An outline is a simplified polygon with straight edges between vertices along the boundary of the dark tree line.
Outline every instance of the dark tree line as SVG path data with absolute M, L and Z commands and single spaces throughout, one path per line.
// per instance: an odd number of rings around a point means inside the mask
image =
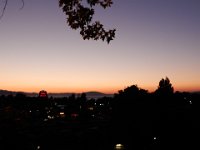
M 97 99 L 88 99 L 86 94 L 84 94 L 77 96 L 73 94 L 69 97 L 58 98 L 26 97 L 23 93 L 19 93 L 15 96 L 0 96 L 0 137 L 6 137 L 13 135 L 18 137 L 20 132 L 25 137 L 31 136 L 37 143 L 38 138 L 39 138 L 45 146 L 57 143 L 53 146 L 57 146 L 60 141 L 57 138 L 66 143 L 63 139 L 68 139 L 68 141 L 75 136 L 78 141 L 84 145 L 86 150 L 99 149 L 95 146 L 98 145 L 102 149 L 112 149 L 112 146 L 117 143 L 121 143 L 125 145 L 126 149 L 163 149 L 177 149 L 184 148 L 191 149 L 196 144 L 194 140 L 194 133 L 199 133 L 200 129 L 200 125 L 198 119 L 200 115 L 200 95 L 195 93 L 179 92 L 174 92 L 173 87 L 168 78 L 160 80 L 157 90 L 155 92 L 151 93 L 144 89 L 138 87 L 137 85 L 133 85 L 121 90 L 112 97 L 105 97 Z M 55 139 L 50 143 L 47 141 L 51 139 Z M 73 145 L 77 145 L 72 141 L 69 142 Z M 37 136 L 39 132 L 41 139 Z M 50 132 L 47 137 L 46 132 Z M 70 130 L 70 136 L 66 137 L 64 136 L 69 135 Z

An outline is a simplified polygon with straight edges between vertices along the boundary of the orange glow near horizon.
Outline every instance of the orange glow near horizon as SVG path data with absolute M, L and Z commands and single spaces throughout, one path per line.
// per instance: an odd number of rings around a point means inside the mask
M 112 87 L 107 88 L 103 87 L 105 88 L 99 88 L 83 87 L 78 87 L 80 88 L 76 87 L 72 88 L 68 87 L 64 88 L 65 87 L 61 88 L 57 88 L 45 87 L 42 88 L 38 87 L 33 88 L 35 87 L 20 87 L 22 88 L 16 87 L 2 87 L 1 85 L 1 89 L 4 90 L 12 91 L 25 92 L 34 92 L 38 93 L 39 91 L 44 90 L 48 92 L 49 93 L 81 93 L 93 91 L 100 92 L 107 94 L 111 94 L 116 93 L 120 90 L 124 88 L 113 88 L 115 87 L 111 88 Z
M 23 71 L 17 71 L 13 74 L 9 73 L 10 74 L 4 73 L 6 72 L 1 73 L 0 84 L 0 89 L 12 91 L 33 92 L 38 92 L 45 89 L 49 93 L 79 93 L 91 91 L 96 91 L 111 94 L 116 93 L 120 90 L 122 90 L 129 86 L 133 85 L 137 85 L 138 87 L 144 89 L 149 91 L 147 92 L 153 92 L 157 89 L 159 82 L 161 78 L 166 78 L 161 75 L 160 76 L 156 75 L 156 72 L 149 77 L 144 75 L 147 74 L 143 71 L 140 76 L 140 74 L 134 74 L 134 72 L 129 72 L 122 74 L 120 74 L 115 71 L 105 72 L 107 73 L 101 72 L 81 72 L 75 71 L 67 73 L 68 72 L 54 73 L 56 72 L 49 73 L 43 72 L 37 73 L 37 69 L 35 72 L 31 70 L 27 72 Z M 192 74 L 186 78 L 189 80 L 186 80 L 184 76 L 181 78 L 176 78 L 176 76 L 169 76 L 170 81 L 175 91 L 190 91 L 188 92 L 196 91 L 200 91 L 200 79 L 197 78 L 195 74 Z
M 122 90 L 131 85 L 128 85 L 126 86 L 107 87 L 87 87 L 54 87 L 56 88 L 52 87 L 44 86 L 42 88 L 40 87 L 29 87 L 23 86 L 19 88 L 18 86 L 12 86 L 14 87 L 8 86 L 1 86 L 1 90 L 15 91 L 18 92 L 34 92 L 38 93 L 39 91 L 44 90 L 48 92 L 49 93 L 81 93 L 93 91 L 101 92 L 107 94 L 112 94 L 116 93 L 120 90 Z M 178 86 L 173 85 L 174 89 L 174 91 L 187 92 L 189 92 L 200 91 L 200 87 L 198 86 Z M 149 91 L 147 92 L 154 92 L 157 88 L 158 86 L 153 87 L 145 86 L 144 87 L 138 86 L 138 87 Z

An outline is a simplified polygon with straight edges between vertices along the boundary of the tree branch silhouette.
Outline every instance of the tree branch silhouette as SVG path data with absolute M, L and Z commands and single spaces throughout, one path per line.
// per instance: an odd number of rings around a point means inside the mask
M 24 1 L 25 0 L 21 0 L 22 4 L 22 5 L 20 9 L 21 11 L 23 9 L 25 4 Z
M 0 21 L 2 19 L 5 13 L 6 7 L 7 9 L 8 1 L 9 0 L 5 0 L 2 11 L 0 17 Z M 24 0 L 21 0 L 22 4 L 22 7 L 21 5 L 20 10 L 22 10 L 23 9 L 25 4 Z
M 8 2 L 8 0 L 5 0 L 5 2 L 0 16 L 0 18 L 1 20 L 4 15 Z
M 103 25 L 98 21 L 93 21 L 93 16 L 95 12 L 94 7 L 95 6 L 99 5 L 101 7 L 105 9 L 109 7 L 113 4 L 113 0 L 65 0 L 58 0 L 59 2 L 59 6 L 63 11 L 67 17 L 67 23 L 71 28 L 75 30 L 79 29 L 80 33 L 84 40 L 86 39 L 89 40 L 89 39 L 106 41 L 109 44 L 111 40 L 115 39 L 115 33 L 116 29 L 112 29 L 106 30 Z M 8 1 L 9 0 L 5 0 L 0 18 L 0 20 L 3 16 L 7 7 Z M 24 0 L 21 0 L 22 4 L 22 6 L 19 10 L 23 9 L 24 5 Z
M 90 6 L 86 6 L 81 3 L 83 1 L 81 0 L 59 0 L 59 6 L 60 6 L 67 17 L 67 24 L 73 29 L 80 29 L 80 33 L 85 41 L 85 39 L 90 39 L 97 40 L 101 39 L 102 41 L 106 40 L 108 44 L 111 40 L 113 40 L 115 36 L 115 29 L 109 30 L 105 30 L 103 25 L 98 21 L 93 22 L 92 20 L 94 15 L 95 11 L 93 7 L 97 5 L 98 5 L 104 8 L 105 9 L 113 4 L 112 0 L 87 0 L 87 4 Z

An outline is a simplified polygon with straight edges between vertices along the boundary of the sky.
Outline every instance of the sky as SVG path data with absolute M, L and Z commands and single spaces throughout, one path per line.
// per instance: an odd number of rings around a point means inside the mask
M 152 92 L 157 89 L 159 81 L 167 76 L 170 80 L 176 92 L 177 91 L 200 91 L 200 0 L 113 0 L 114 3 L 111 8 L 105 10 L 99 7 L 96 8 L 94 19 L 99 20 L 103 23 L 106 29 L 116 28 L 116 38 L 109 44 L 101 41 L 83 40 L 78 31 L 70 29 L 66 23 L 66 17 L 58 5 L 58 0 L 25 0 L 25 4 L 24 9 L 20 10 L 22 4 L 20 0 L 9 0 L 7 8 L 3 17 L 0 21 L 0 89 L 16 91 L 35 92 L 42 90 L 49 92 L 78 92 L 97 91 L 107 93 L 114 93 L 129 86 L 134 85 Z M 4 2 L 0 1 L 0 10 Z

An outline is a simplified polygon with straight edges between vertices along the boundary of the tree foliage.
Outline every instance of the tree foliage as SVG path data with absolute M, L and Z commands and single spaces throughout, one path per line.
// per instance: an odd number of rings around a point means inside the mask
M 93 16 L 95 12 L 94 7 L 95 6 L 100 6 L 104 8 L 105 9 L 109 7 L 113 4 L 113 0 L 59 0 L 59 6 L 63 11 L 65 14 L 67 18 L 67 23 L 71 28 L 76 30 L 79 29 L 80 33 L 84 40 L 87 39 L 100 40 L 105 41 L 108 43 L 115 38 L 115 29 L 110 30 L 106 30 L 103 25 L 98 21 L 94 21 L 93 23 Z M 8 2 L 8 0 L 2 1 L 3 3 L 2 13 L 1 11 L 0 19 L 2 18 L 6 9 Z M 24 0 L 20 0 L 22 1 L 22 5 L 21 10 L 24 6 Z
M 169 78 L 167 76 L 165 79 L 163 78 L 160 80 L 158 88 L 156 91 L 156 93 L 158 93 L 160 95 L 169 95 L 173 94 L 174 90 L 174 89 L 171 83 L 170 82 Z
M 132 101 L 134 99 L 138 99 L 139 97 L 139 99 L 144 97 L 148 95 L 148 91 L 144 89 L 140 88 L 136 85 L 131 85 L 131 86 L 126 88 L 123 90 L 118 91 L 118 94 L 115 94 L 115 98 L 122 99 L 130 100 Z
M 94 16 L 95 11 L 93 7 L 97 5 L 98 5 L 104 8 L 104 9 L 111 6 L 113 4 L 112 0 L 88 0 L 86 1 L 88 5 L 88 6 L 83 5 L 82 0 L 59 0 L 59 6 L 60 6 L 67 17 L 67 24 L 73 29 L 80 29 L 80 33 L 85 41 L 85 39 L 90 39 L 98 40 L 100 39 L 104 41 L 105 40 L 109 43 L 115 36 L 115 29 L 106 31 L 104 28 L 104 26 L 98 21 L 92 22 L 93 14 Z

